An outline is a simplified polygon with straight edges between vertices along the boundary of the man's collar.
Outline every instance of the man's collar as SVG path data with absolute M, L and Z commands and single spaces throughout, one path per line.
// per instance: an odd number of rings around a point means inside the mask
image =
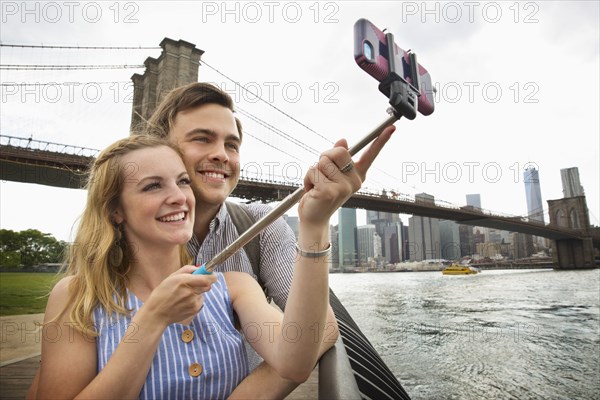
M 225 204 L 226 203 L 222 203 L 219 209 L 219 210 L 211 222 L 209 227 L 210 231 L 216 231 L 222 224 L 226 217 L 227 213 L 227 208 Z
M 209 234 L 213 234 L 221 227 L 224 220 L 227 214 L 225 203 L 222 203 L 217 213 L 214 218 L 210 221 L 209 226 Z M 200 242 L 197 237 L 195 232 L 188 243 L 188 251 L 192 254 L 197 254 L 201 246 Z

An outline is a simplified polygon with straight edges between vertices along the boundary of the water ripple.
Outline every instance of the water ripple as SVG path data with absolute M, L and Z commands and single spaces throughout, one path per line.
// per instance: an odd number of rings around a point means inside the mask
M 363 331 L 414 400 L 425 399 L 600 399 L 600 271 L 513 270 L 509 271 L 486 271 L 473 277 L 444 277 L 438 272 L 383 274 L 333 274 L 330 278 L 331 286 Z

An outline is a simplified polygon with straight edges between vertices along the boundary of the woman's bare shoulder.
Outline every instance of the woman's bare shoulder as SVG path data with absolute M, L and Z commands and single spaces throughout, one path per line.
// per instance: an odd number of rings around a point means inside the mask
M 55 284 L 50 293 L 46 307 L 45 318 L 46 321 L 52 320 L 65 310 L 66 307 L 70 301 L 70 291 L 69 289 L 75 277 L 73 276 L 68 276 L 61 279 Z

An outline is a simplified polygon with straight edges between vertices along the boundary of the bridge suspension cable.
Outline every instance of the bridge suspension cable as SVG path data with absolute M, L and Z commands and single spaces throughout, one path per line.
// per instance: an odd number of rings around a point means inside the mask
M 136 65 L 65 65 L 54 65 L 32 64 L 0 64 L 0 70 L 17 70 L 21 71 L 28 70 L 86 70 L 109 69 L 137 69 L 146 67 L 142 64 Z
M 19 48 L 25 48 L 48 49 L 67 49 L 90 50 L 148 50 L 150 49 L 155 50 L 159 50 L 162 48 L 158 46 L 75 46 L 53 45 L 36 45 L 14 44 L 10 44 L 0 43 L 0 47 Z
M 217 69 L 213 67 L 204 60 L 200 60 L 200 65 L 205 65 L 218 74 L 224 77 L 232 82 L 243 90 L 255 97 L 259 99 L 266 104 L 289 118 L 305 128 L 314 134 L 331 144 L 334 144 L 330 139 L 322 135 L 308 126 L 284 111 L 263 99 L 255 93 L 251 91 L 241 84 Z
M 58 86 L 63 86 L 86 85 L 90 85 L 94 84 L 96 85 L 119 84 L 132 84 L 132 81 L 105 81 L 101 82 L 95 81 L 82 82 L 74 81 L 67 82 L 21 82 L 5 83 L 1 83 L 0 86 L 5 87 L 23 86 L 28 87 L 37 86 L 35 87 Z
M 267 122 L 242 109 L 238 105 L 235 109 L 248 118 L 251 119 L 269 130 L 298 146 L 315 155 L 319 155 L 320 152 L 308 145 L 296 139 L 292 136 L 275 127 Z
M 277 147 L 272 144 L 267 142 L 252 134 L 248 131 L 244 129 L 244 135 L 248 134 L 247 135 L 268 146 L 286 155 L 295 159 L 300 162 L 304 161 L 295 156 Z

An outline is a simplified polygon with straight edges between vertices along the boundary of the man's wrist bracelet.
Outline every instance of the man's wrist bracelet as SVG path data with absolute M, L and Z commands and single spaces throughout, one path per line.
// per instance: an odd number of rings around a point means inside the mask
M 303 257 L 308 257 L 316 259 L 322 257 L 327 256 L 331 254 L 331 242 L 329 242 L 324 250 L 319 251 L 315 252 L 311 252 L 302 250 L 296 242 L 296 248 L 299 255 Z

